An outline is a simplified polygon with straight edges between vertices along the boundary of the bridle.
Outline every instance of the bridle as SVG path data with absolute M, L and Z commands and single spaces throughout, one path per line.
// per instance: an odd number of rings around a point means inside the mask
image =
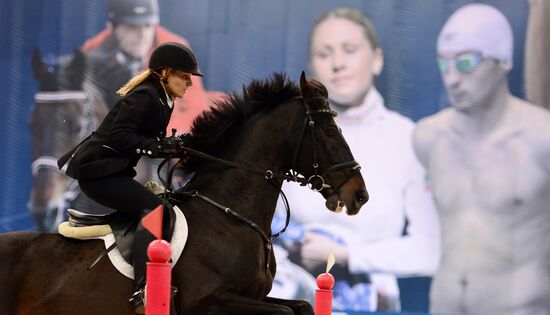
M 361 166 L 354 160 L 335 164 L 329 167 L 320 174 L 319 170 L 315 124 L 313 119 L 313 115 L 318 114 L 326 114 L 334 116 L 338 114 L 328 108 L 316 110 L 312 110 L 305 98 L 300 97 L 303 101 L 305 108 L 305 119 L 302 127 L 301 138 L 294 152 L 291 166 L 295 167 L 300 150 L 304 141 L 307 129 L 311 131 L 312 141 L 312 162 L 313 174 L 307 178 L 293 169 L 290 170 L 285 173 L 277 173 L 271 170 L 264 170 L 251 167 L 215 157 L 211 155 L 183 146 L 181 150 L 188 154 L 215 162 L 226 166 L 243 170 L 252 173 L 264 176 L 267 181 L 279 190 L 286 208 L 286 215 L 285 226 L 277 233 L 268 236 L 257 224 L 229 208 L 207 197 L 196 190 L 188 191 L 181 189 L 171 192 L 165 191 L 165 199 L 169 195 L 181 195 L 193 198 L 198 198 L 206 202 L 229 215 L 246 224 L 258 232 L 264 241 L 266 265 L 266 273 L 269 269 L 269 257 L 272 246 L 272 240 L 283 234 L 287 229 L 290 219 L 290 207 L 287 199 L 283 191 L 277 184 L 276 180 L 283 181 L 283 180 L 296 182 L 303 186 L 307 186 L 314 191 L 320 192 L 324 189 L 331 189 L 335 192 L 348 181 L 347 177 L 340 185 L 335 187 L 326 183 L 325 178 L 331 173 L 337 170 L 348 168 L 355 170 L 359 170 Z M 159 177 L 166 188 L 166 190 L 171 189 L 171 179 L 173 174 L 174 166 L 168 171 L 168 181 L 164 181 L 160 175 L 162 167 L 171 159 L 167 158 L 159 165 L 158 170 Z M 326 102 L 326 98 L 318 97 L 313 100 L 321 98 Z
M 294 151 L 293 157 L 290 170 L 285 173 L 277 173 L 270 169 L 264 170 L 236 163 L 213 156 L 193 149 L 185 146 L 180 148 L 184 153 L 205 159 L 230 167 L 243 170 L 252 173 L 264 176 L 266 180 L 275 180 L 296 182 L 303 186 L 307 186 L 314 191 L 319 192 L 327 188 L 335 190 L 339 189 L 347 179 L 341 184 L 335 188 L 331 185 L 327 184 L 325 178 L 331 173 L 337 170 L 348 168 L 355 170 L 359 170 L 360 166 L 355 160 L 334 164 L 319 174 L 319 169 L 317 149 L 318 146 L 316 136 L 315 123 L 313 119 L 313 114 L 328 114 L 335 117 L 337 113 L 327 108 L 312 111 L 307 101 L 302 97 L 305 108 L 305 119 L 302 128 L 300 141 Z M 306 130 L 310 130 L 312 138 L 312 164 L 313 174 L 307 178 L 299 173 L 293 168 L 297 162 L 299 153 L 305 138 Z M 168 181 L 165 181 L 160 177 L 164 186 L 171 189 L 171 183 L 170 181 L 172 172 L 169 172 Z M 159 166 L 160 170 L 169 159 L 165 159 Z M 319 184 L 314 183 L 317 179 Z M 325 101 L 327 99 L 321 98 Z
M 89 94 L 83 90 L 65 90 L 67 91 L 38 92 L 34 95 L 34 99 L 37 105 L 40 104 L 59 104 L 64 105 L 70 102 L 76 101 L 85 102 L 89 100 Z M 32 174 L 35 178 L 40 170 L 45 169 L 64 174 L 66 169 L 66 165 L 60 170 L 56 163 L 58 158 L 50 155 L 40 155 L 34 159 L 31 165 Z M 57 208 L 62 209 L 67 201 L 75 199 L 78 192 L 78 184 L 75 180 L 69 181 L 68 186 L 61 199 L 57 201 Z M 59 210 L 58 215 L 62 220 L 63 212 Z
M 72 91 L 66 90 L 68 91 L 40 92 L 36 93 L 34 97 L 36 104 L 56 104 L 61 102 L 80 101 L 87 101 L 89 98 L 88 94 L 84 91 Z M 36 177 L 36 175 L 40 169 L 44 168 L 59 172 L 64 173 L 65 170 L 59 170 L 57 163 L 57 158 L 52 156 L 46 155 L 41 155 L 36 158 L 32 163 L 32 175 Z
M 354 170 L 360 169 L 360 165 L 354 160 L 335 164 L 329 167 L 320 174 L 319 173 L 319 169 L 317 149 L 318 148 L 317 139 L 317 134 L 315 130 L 315 123 L 313 119 L 313 114 L 328 114 L 336 118 L 337 113 L 327 108 L 326 109 L 312 110 L 306 99 L 302 97 L 305 108 L 305 118 L 301 134 L 300 141 L 295 150 L 291 165 L 295 167 L 299 153 L 305 138 L 308 127 L 311 132 L 312 146 L 312 166 L 313 174 L 307 179 L 306 183 L 300 182 L 301 185 L 307 185 L 312 190 L 319 192 L 326 188 L 334 190 L 338 190 L 348 179 L 344 180 L 340 185 L 335 188 L 331 185 L 327 184 L 325 178 L 334 171 L 346 168 L 350 168 Z M 289 173 L 297 178 L 298 174 L 293 168 Z M 328 101 L 323 97 L 317 97 L 312 100 L 320 99 L 328 104 Z

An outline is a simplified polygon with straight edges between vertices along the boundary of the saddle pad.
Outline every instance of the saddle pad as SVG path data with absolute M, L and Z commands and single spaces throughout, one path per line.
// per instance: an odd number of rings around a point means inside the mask
M 103 240 L 106 249 L 115 243 L 115 238 L 111 231 L 109 226 L 101 226 L 80 227 L 76 228 L 68 226 L 68 221 L 59 226 L 58 230 L 60 234 L 69 237 L 83 240 L 98 239 Z M 188 227 L 186 219 L 182 211 L 177 206 L 173 206 L 175 215 L 176 213 L 175 220 L 174 231 L 171 242 L 172 256 L 171 254 L 172 263 L 172 267 L 176 264 L 185 246 L 188 236 Z M 133 266 L 127 263 L 117 248 L 116 247 L 108 253 L 109 259 L 115 268 L 123 275 L 131 279 L 134 279 L 134 273 Z M 81 229 L 95 228 L 87 231 Z
M 93 239 L 104 235 L 113 234 L 110 226 L 106 224 L 104 225 L 97 225 L 89 226 L 75 227 L 71 226 L 69 222 L 62 222 L 58 227 L 58 233 L 68 238 L 81 239 Z

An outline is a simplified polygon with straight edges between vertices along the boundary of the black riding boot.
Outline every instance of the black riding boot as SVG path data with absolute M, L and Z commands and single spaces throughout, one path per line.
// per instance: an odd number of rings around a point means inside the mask
M 148 245 L 156 238 L 144 228 L 140 222 L 136 229 L 134 241 L 132 249 L 133 258 L 134 276 L 136 290 L 132 296 L 130 301 L 134 307 L 137 314 L 144 314 L 144 307 L 146 268 L 146 262 L 148 261 L 147 250 Z M 143 216 L 150 212 L 151 211 L 144 211 Z

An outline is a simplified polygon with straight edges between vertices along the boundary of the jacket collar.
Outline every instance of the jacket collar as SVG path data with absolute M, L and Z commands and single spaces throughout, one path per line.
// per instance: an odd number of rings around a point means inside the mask
M 161 107 L 163 114 L 164 121 L 163 123 L 165 127 L 168 125 L 173 109 L 173 105 L 171 108 L 168 104 L 169 99 L 165 91 L 157 77 L 153 75 L 147 79 L 147 83 L 150 84 L 154 86 L 157 92 L 158 96 L 158 98 L 162 106 Z M 164 129 L 161 135 L 163 138 L 165 135 L 165 131 Z

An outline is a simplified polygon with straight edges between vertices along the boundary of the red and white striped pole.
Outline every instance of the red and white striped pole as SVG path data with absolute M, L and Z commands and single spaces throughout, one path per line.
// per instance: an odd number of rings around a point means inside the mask
M 145 315 L 170 315 L 171 271 L 172 266 L 169 262 L 171 255 L 171 248 L 169 243 L 162 239 L 158 239 L 151 242 L 147 252 L 150 260 L 147 264 L 147 278 L 145 308 Z

